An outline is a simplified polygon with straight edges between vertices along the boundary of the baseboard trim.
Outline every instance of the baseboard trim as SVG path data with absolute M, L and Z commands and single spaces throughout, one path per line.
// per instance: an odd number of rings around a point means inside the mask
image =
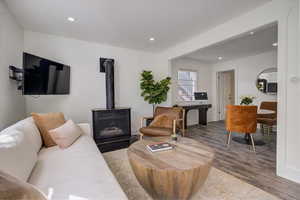
M 278 176 L 288 179 L 297 183 L 300 183 L 300 170 L 290 167 L 285 167 L 285 169 L 278 170 Z

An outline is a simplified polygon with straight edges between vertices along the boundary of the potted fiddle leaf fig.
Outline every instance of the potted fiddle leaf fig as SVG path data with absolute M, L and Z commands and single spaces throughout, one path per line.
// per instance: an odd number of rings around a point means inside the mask
M 142 91 L 141 96 L 145 98 L 143 99 L 153 106 L 153 111 L 154 113 L 155 106 L 164 102 L 167 100 L 167 95 L 170 88 L 169 86 L 171 83 L 171 79 L 170 77 L 166 77 L 166 78 L 159 81 L 155 81 L 153 76 L 152 71 L 148 71 L 144 70 L 141 74 L 140 87 Z

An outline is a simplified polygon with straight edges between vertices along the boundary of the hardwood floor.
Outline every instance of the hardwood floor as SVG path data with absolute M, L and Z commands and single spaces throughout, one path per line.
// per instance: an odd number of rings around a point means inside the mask
M 271 137 L 263 136 L 259 131 L 253 136 L 257 140 L 264 140 L 267 144 L 263 146 L 256 146 L 256 153 L 253 152 L 249 145 L 240 144 L 231 140 L 230 148 L 227 148 L 225 144 L 227 136 L 225 129 L 224 122 L 220 121 L 221 122 L 211 122 L 205 127 L 201 126 L 201 127 L 196 126 L 190 127 L 187 132 L 187 137 L 195 139 L 211 147 L 213 147 L 216 152 L 216 157 L 214 163 L 215 167 L 225 172 L 235 176 L 280 198 L 286 200 L 300 200 L 300 184 L 295 183 L 286 179 L 276 176 L 276 133 L 273 133 Z M 233 137 L 237 136 L 242 137 L 245 135 L 233 133 Z

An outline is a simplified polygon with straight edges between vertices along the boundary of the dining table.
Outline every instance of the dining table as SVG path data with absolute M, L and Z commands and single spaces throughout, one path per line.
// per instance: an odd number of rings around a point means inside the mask
M 263 109 L 259 109 L 257 112 L 257 114 L 275 114 L 275 111 L 271 110 Z

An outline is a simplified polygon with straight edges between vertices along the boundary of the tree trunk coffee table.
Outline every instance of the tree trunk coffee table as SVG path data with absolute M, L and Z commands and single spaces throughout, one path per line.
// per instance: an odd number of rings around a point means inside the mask
M 194 140 L 180 137 L 177 142 L 171 142 L 169 138 L 146 138 L 132 144 L 127 151 L 131 166 L 138 181 L 153 199 L 174 200 L 185 200 L 189 199 L 199 190 L 206 180 L 210 170 L 214 157 L 214 151 L 210 148 Z M 155 143 L 158 142 L 168 142 L 174 145 L 174 149 L 165 151 L 152 153 L 147 149 L 146 145 Z

